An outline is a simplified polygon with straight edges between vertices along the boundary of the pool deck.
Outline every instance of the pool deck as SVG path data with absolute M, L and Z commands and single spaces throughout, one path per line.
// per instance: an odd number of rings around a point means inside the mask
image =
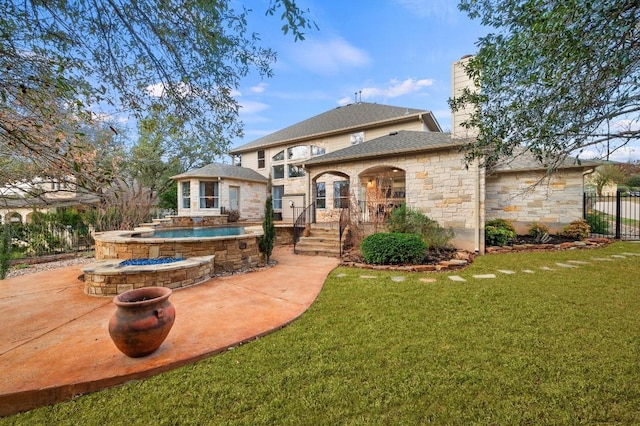
M 275 248 L 272 258 L 278 262 L 275 266 L 254 272 L 213 278 L 199 285 L 175 290 L 170 299 L 176 309 L 175 323 L 167 338 L 158 351 L 144 358 L 130 358 L 119 352 L 109 337 L 108 323 L 116 308 L 111 297 L 86 296 L 80 279 L 82 265 L 35 273 L 0 281 L 0 363 L 4 380 L 0 381 L 0 417 L 70 399 L 75 396 L 103 389 L 132 380 L 146 378 L 207 357 L 279 329 L 302 315 L 315 300 L 327 276 L 340 263 L 338 258 L 293 255 L 291 246 Z

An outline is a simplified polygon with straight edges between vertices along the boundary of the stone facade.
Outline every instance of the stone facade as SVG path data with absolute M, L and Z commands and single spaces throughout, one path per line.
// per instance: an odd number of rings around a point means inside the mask
M 141 234 L 142 230 L 132 231 L 114 231 L 95 234 L 95 254 L 96 260 L 117 259 L 121 260 L 132 259 L 153 259 L 162 257 L 187 258 L 215 255 L 215 273 L 230 272 L 253 268 L 259 265 L 262 261 L 262 256 L 259 250 L 258 240 L 262 234 L 261 228 L 256 227 L 242 235 L 221 237 L 178 238 L 140 238 L 135 236 Z
M 549 226 L 551 232 L 556 232 L 561 230 L 563 226 L 575 220 L 582 218 L 583 207 L 582 203 L 584 187 L 583 182 L 583 173 L 581 169 L 569 169 L 557 172 L 552 178 L 545 179 L 544 173 L 532 171 L 497 173 L 486 178 L 486 219 L 490 220 L 498 218 L 508 220 L 514 224 L 518 233 L 526 234 L 530 225 L 535 222 L 543 223 Z
M 88 265 L 82 269 L 84 273 L 84 286 L 86 294 L 98 296 L 114 296 L 129 290 L 145 287 L 165 287 L 173 289 L 199 284 L 210 279 L 214 272 L 214 256 L 204 256 L 166 264 L 137 266 L 117 266 L 122 261 L 106 260 Z

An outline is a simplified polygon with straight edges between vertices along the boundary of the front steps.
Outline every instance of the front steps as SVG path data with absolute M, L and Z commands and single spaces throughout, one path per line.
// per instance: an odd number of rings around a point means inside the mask
M 295 247 L 295 253 L 302 255 L 315 255 L 331 257 L 340 257 L 339 229 L 337 224 L 326 223 L 315 223 L 310 225 L 308 236 L 301 236 Z

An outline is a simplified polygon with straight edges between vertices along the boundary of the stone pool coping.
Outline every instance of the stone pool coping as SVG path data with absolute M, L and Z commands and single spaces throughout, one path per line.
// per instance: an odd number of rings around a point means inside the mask
M 122 259 L 112 259 L 100 260 L 87 265 L 82 268 L 84 275 L 84 289 L 86 294 L 98 296 L 115 296 L 129 290 L 145 287 L 154 286 L 167 287 L 173 289 L 196 285 L 209 280 L 214 274 L 214 255 L 192 257 L 174 262 L 149 265 L 131 265 L 121 266 Z

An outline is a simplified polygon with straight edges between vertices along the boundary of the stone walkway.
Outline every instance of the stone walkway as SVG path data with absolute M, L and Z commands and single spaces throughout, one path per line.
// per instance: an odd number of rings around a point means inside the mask
M 440 274 L 430 277 L 420 277 L 419 281 L 427 283 L 435 283 L 439 281 L 466 282 L 471 278 L 475 280 L 488 280 L 495 279 L 502 275 L 529 274 L 534 274 L 539 271 L 543 272 L 577 268 L 599 262 L 608 262 L 631 257 L 640 257 L 640 253 L 625 252 L 620 254 L 607 257 L 592 257 L 590 261 L 576 260 L 567 260 L 563 262 L 555 262 L 539 267 L 538 270 L 530 269 L 521 269 L 517 270 L 503 269 L 497 269 L 495 273 L 475 274 L 470 277 L 465 278 L 458 275 L 448 275 Z M 390 279 L 395 282 L 403 282 L 408 277 L 399 275 L 397 276 L 391 276 Z M 375 279 L 379 276 L 368 274 L 364 274 L 359 276 L 362 279 Z M 341 273 L 337 277 L 343 277 L 348 274 Z

